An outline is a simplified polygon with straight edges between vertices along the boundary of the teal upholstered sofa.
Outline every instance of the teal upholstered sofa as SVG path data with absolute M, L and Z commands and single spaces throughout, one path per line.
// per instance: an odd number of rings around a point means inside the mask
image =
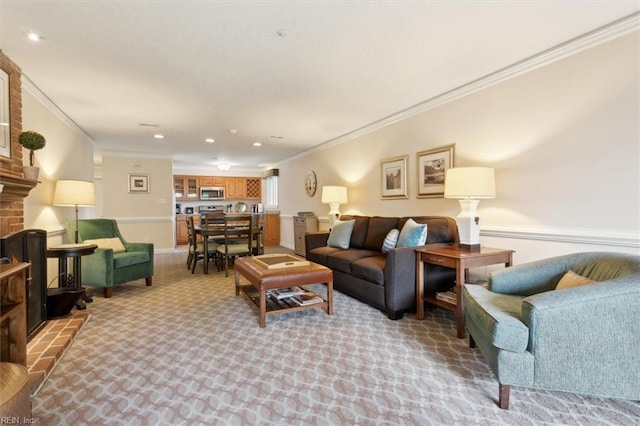
M 121 234 L 115 220 L 111 219 L 87 219 L 78 221 L 79 242 L 90 240 L 98 240 L 99 247 L 94 254 L 82 257 L 81 264 L 82 284 L 86 286 L 104 288 L 104 297 L 108 298 L 112 296 L 112 288 L 117 285 L 144 278 L 147 286 L 151 286 L 154 269 L 154 246 L 150 243 L 131 243 L 126 241 Z M 75 222 L 67 222 L 66 228 L 69 241 L 75 241 Z M 105 248 L 114 245 L 115 240 L 115 248 Z
M 508 410 L 510 385 L 523 386 L 634 400 L 640 399 L 640 256 L 616 253 L 591 252 L 560 256 L 504 269 L 490 275 L 487 288 L 475 285 L 464 285 L 463 296 L 471 347 L 477 345 L 499 380 L 499 406 Z M 597 283 L 563 289 L 555 289 L 558 282 L 570 270 Z

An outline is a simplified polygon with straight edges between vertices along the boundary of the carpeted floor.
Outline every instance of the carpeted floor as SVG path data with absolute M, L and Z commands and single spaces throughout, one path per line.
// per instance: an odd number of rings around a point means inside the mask
M 513 387 L 509 412 L 496 407 L 498 384 L 477 349 L 468 349 L 468 340 L 456 339 L 453 313 L 438 309 L 429 309 L 423 322 L 410 315 L 399 321 L 389 321 L 383 313 L 336 291 L 333 317 L 316 310 L 268 318 L 267 329 L 258 327 L 257 315 L 244 298 L 234 296 L 233 273 L 226 279 L 223 272 L 203 275 L 201 263 L 193 276 L 185 267 L 186 253 L 156 255 L 156 270 L 153 287 L 146 287 L 143 280 L 115 288 L 111 300 L 96 296 L 89 306 L 92 316 L 33 400 L 33 418 L 41 425 L 483 425 L 617 425 L 636 424 L 640 418 L 640 403 Z M 324 286 L 316 285 L 312 288 L 322 294 Z

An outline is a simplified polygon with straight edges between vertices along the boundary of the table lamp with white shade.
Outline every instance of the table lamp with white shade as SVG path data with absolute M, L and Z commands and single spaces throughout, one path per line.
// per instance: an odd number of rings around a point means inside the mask
M 54 206 L 75 206 L 75 243 L 79 243 L 78 216 L 78 207 L 95 206 L 95 192 L 94 183 L 89 181 L 75 180 L 60 180 L 56 182 L 53 203 Z
M 322 195 L 321 202 L 330 205 L 329 217 L 330 227 L 332 227 L 340 215 L 339 206 L 348 202 L 347 193 L 347 188 L 343 186 L 324 186 L 322 189 Z
M 495 198 L 495 184 L 494 169 L 486 167 L 460 167 L 447 169 L 445 179 L 445 186 L 444 197 L 459 199 L 461 210 L 460 214 L 456 218 L 460 242 L 460 247 L 471 250 L 480 250 L 480 244 L 479 240 L 480 230 L 479 222 L 480 218 L 477 212 L 477 208 L 480 199 L 486 199 Z

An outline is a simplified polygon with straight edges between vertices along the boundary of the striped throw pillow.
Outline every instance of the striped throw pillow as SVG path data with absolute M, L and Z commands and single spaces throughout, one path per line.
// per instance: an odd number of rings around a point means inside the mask
M 393 229 L 389 231 L 384 240 L 381 251 L 385 255 L 392 249 L 396 247 L 396 246 L 400 231 L 397 229 Z

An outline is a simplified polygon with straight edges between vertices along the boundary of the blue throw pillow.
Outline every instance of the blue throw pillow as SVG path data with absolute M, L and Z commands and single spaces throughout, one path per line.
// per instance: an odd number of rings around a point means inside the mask
M 427 233 L 427 224 L 418 224 L 411 218 L 407 220 L 407 221 L 400 232 L 399 239 L 398 237 L 397 247 L 412 247 L 424 245 L 426 243 Z
M 336 248 L 340 248 L 345 249 L 349 248 L 350 239 L 355 223 L 355 219 L 344 221 L 336 221 L 333 226 L 330 233 L 327 243 L 328 246 Z
M 397 229 L 392 229 L 387 234 L 383 243 L 381 251 L 385 256 L 391 249 L 395 248 L 397 243 L 400 231 Z

